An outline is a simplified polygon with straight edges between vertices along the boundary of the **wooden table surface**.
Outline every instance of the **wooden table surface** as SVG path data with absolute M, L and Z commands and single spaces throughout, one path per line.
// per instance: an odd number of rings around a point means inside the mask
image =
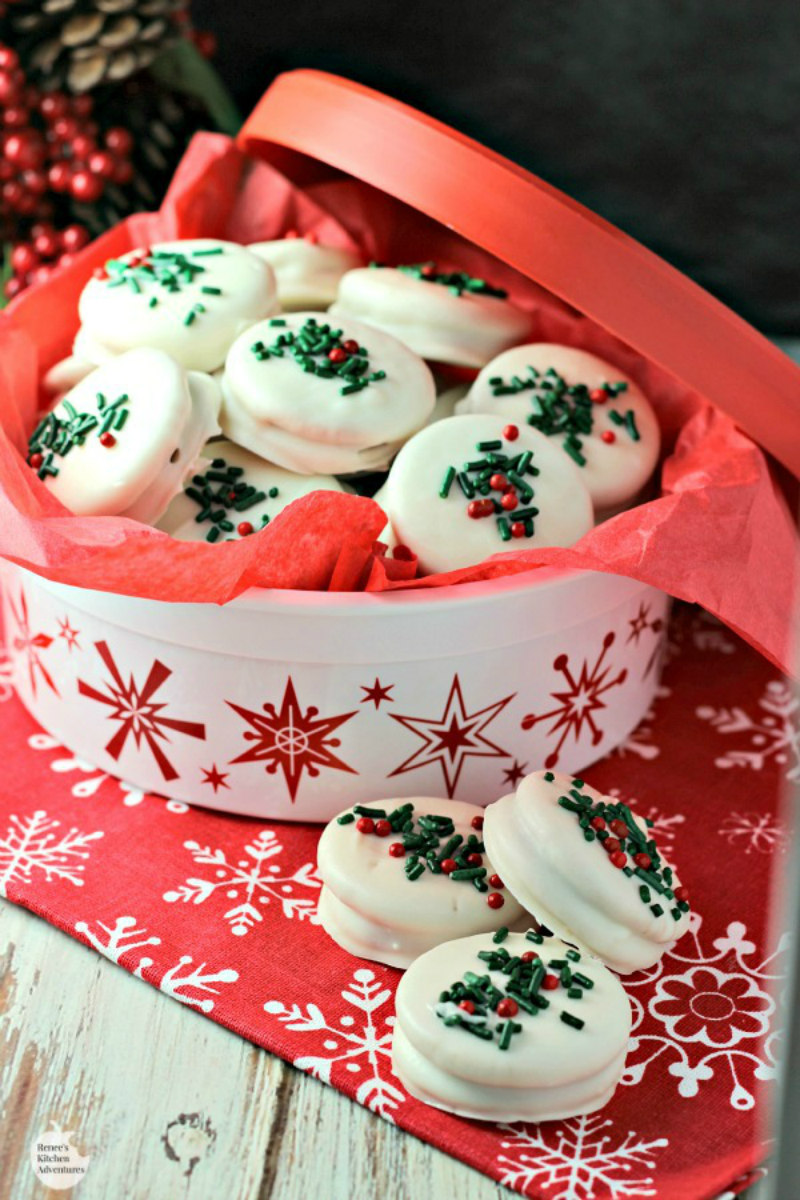
M 24 910 L 0 900 L 0 1200 L 41 1200 L 71 1193 L 82 1200 L 303 1200 L 312 1195 L 328 1200 L 415 1200 L 455 1196 L 462 1200 L 498 1200 L 511 1194 L 480 1174 L 392 1126 L 333 1090 L 161 993 Z M 29 1163 L 30 1144 L 54 1122 L 74 1135 L 74 1144 L 92 1159 L 85 1176 L 72 1193 L 53 1192 L 38 1181 Z

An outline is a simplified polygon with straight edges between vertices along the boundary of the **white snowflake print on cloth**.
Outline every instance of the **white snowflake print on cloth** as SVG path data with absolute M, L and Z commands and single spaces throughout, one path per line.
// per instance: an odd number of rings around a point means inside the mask
M 761 812 L 732 812 L 723 821 L 719 830 L 720 835 L 732 846 L 737 846 L 748 855 L 753 852 L 764 855 L 776 852 L 783 853 L 786 849 L 789 839 L 785 828 L 772 814 Z
M 679 813 L 665 814 L 657 807 L 651 805 L 645 810 L 637 798 L 621 792 L 619 788 L 614 787 L 608 789 L 608 794 L 613 797 L 622 800 L 633 810 L 634 814 L 649 821 L 652 835 L 661 844 L 668 841 L 673 842 L 678 828 L 686 819 L 684 815 Z
M 85 921 L 76 922 L 75 929 L 98 951 L 113 962 L 131 970 L 136 977 L 143 979 L 145 970 L 152 968 L 148 982 L 156 983 L 160 990 L 179 1002 L 208 1014 L 213 1011 L 216 1002 L 209 996 L 217 996 L 221 990 L 213 984 L 235 983 L 239 977 L 238 972 L 230 968 L 208 972 L 205 961 L 188 969 L 194 963 L 191 955 L 181 955 L 177 962 L 166 968 L 157 964 L 149 955 L 136 955 L 137 951 L 161 946 L 161 937 L 148 934 L 144 928 L 138 930 L 135 916 L 124 915 L 116 918 L 111 928 L 100 921 L 95 922 L 97 932 Z
M 0 646 L 0 704 L 9 701 L 15 693 L 14 684 L 15 670 L 14 661 L 5 649 Z
M 623 1138 L 613 1135 L 613 1122 L 600 1116 L 581 1116 L 574 1119 L 542 1125 L 499 1125 L 500 1130 L 510 1136 L 501 1143 L 503 1152 L 497 1156 L 501 1183 L 526 1195 L 545 1195 L 548 1200 L 593 1200 L 600 1188 L 606 1188 L 614 1198 L 653 1196 L 656 1191 L 652 1175 L 646 1174 L 655 1168 L 659 1149 L 668 1145 L 668 1139 L 662 1137 L 646 1142 L 631 1131 Z
M 92 764 L 75 756 L 56 739 L 45 733 L 38 733 L 28 737 L 28 745 L 35 751 L 53 751 L 61 756 L 52 759 L 49 765 L 52 772 L 59 774 L 77 772 L 84 776 L 70 787 L 70 794 L 79 799 L 86 799 L 95 795 L 106 782 L 111 783 L 121 794 L 124 807 L 135 807 L 141 804 L 147 794 L 140 788 L 103 772 Z M 166 810 L 176 814 L 184 814 L 189 812 L 189 806 L 181 801 L 173 800 L 164 800 Z M 162 797 L 152 797 L 162 801 Z
M 761 961 L 753 961 L 757 946 L 746 937 L 746 925 L 737 921 L 729 923 L 725 935 L 714 939 L 711 951 L 705 952 L 700 940 L 701 918 L 694 913 L 687 936 L 650 971 L 624 980 L 635 1018 L 627 1063 L 622 1079 L 623 1084 L 637 1085 L 646 1073 L 666 1067 L 666 1076 L 677 1081 L 677 1094 L 686 1100 L 698 1096 L 701 1085 L 713 1079 L 721 1068 L 730 1076 L 731 1089 L 727 1099 L 733 1108 L 744 1111 L 755 1107 L 755 1082 L 774 1079 L 776 1071 L 776 1043 L 779 1035 L 774 1023 L 776 1004 L 769 987 L 782 977 L 775 964 L 785 950 L 788 938 L 784 935 L 775 951 Z M 648 1028 L 661 1027 L 661 1032 L 641 1032 L 646 1009 L 650 1019 Z M 653 989 L 648 999 L 639 998 L 637 988 Z
M 613 749 L 612 754 L 621 757 L 637 756 L 645 761 L 652 761 L 660 755 L 661 751 L 656 739 L 656 730 L 657 722 L 656 703 L 654 702 L 645 714 L 640 722 L 630 734 Z M 655 693 L 656 701 L 669 697 L 671 693 L 671 689 L 660 684 Z
M 316 899 L 296 894 L 300 888 L 318 889 L 322 886 L 313 862 L 304 863 L 291 874 L 285 874 L 279 863 L 269 861 L 285 852 L 274 831 L 264 829 L 242 848 L 248 857 L 229 862 L 225 851 L 190 841 L 183 842 L 196 864 L 213 868 L 212 878 L 191 877 L 176 888 L 164 893 L 163 899 L 169 903 L 182 902 L 199 905 L 217 894 L 224 895 L 226 899 L 242 901 L 225 910 L 223 916 L 233 935 L 243 936 L 263 919 L 259 906 L 278 900 L 284 917 L 310 920 L 310 924 L 318 924 Z
M 369 968 L 360 968 L 354 972 L 352 980 L 341 993 L 342 998 L 358 1015 L 346 1012 L 329 1021 L 316 1004 L 308 1003 L 304 1009 L 295 1003 L 288 1007 L 278 1000 L 268 1000 L 263 1007 L 267 1015 L 275 1017 L 289 1030 L 299 1033 L 329 1034 L 322 1046 L 328 1054 L 302 1055 L 291 1060 L 295 1066 L 326 1083 L 341 1087 L 348 1073 L 361 1078 L 355 1096 L 356 1101 L 393 1123 L 393 1112 L 407 1099 L 391 1073 L 391 1053 L 392 1031 L 395 1019 L 391 1012 L 392 993 Z M 383 1009 L 390 1010 L 386 1015 L 380 1015 Z
M 742 745 L 728 749 L 715 759 L 715 765 L 722 769 L 740 767 L 760 771 L 770 763 L 787 768 L 785 775 L 789 782 L 800 782 L 800 701 L 794 696 L 790 682 L 783 680 L 774 680 L 767 684 L 765 691 L 758 703 L 760 711 L 753 717 L 738 707 L 729 708 L 698 707 L 695 714 L 722 735 L 742 735 Z
M 27 816 L 9 815 L 9 825 L 6 833 L 0 836 L 0 896 L 7 896 L 8 884 L 24 885 L 40 880 L 47 883 L 58 881 L 67 882 L 79 887 L 84 883 L 83 877 L 85 862 L 90 856 L 90 843 L 104 836 L 102 830 L 84 834 L 75 827 L 63 830 L 60 821 L 49 818 L 45 811 L 38 810 Z

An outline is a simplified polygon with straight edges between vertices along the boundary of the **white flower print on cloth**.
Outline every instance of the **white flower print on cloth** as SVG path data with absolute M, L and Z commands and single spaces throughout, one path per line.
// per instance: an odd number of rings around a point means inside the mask
M 47 883 L 60 881 L 83 887 L 85 862 L 90 856 L 91 848 L 89 844 L 103 837 L 102 830 L 84 834 L 74 826 L 64 830 L 59 820 L 49 818 L 45 811 L 38 810 L 27 816 L 9 815 L 9 825 L 5 834 L 0 835 L 0 896 L 7 896 L 9 884 L 27 885 L 37 877 Z

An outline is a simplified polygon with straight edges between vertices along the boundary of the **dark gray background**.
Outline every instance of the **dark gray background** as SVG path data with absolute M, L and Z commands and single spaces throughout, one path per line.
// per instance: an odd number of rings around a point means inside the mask
M 694 277 L 747 318 L 773 333 L 800 334 L 800 190 L 797 185 L 800 129 L 800 0 L 514 0 L 407 2 L 393 0 L 237 0 L 193 0 L 196 26 L 213 30 L 220 40 L 216 64 L 246 114 L 275 74 L 302 65 L 340 72 L 423 108 L 522 163 L 625 229 Z

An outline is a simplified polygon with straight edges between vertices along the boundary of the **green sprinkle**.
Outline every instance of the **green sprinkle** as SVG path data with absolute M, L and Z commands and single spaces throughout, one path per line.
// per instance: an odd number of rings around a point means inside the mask
M 501 450 L 503 444 L 501 439 L 494 440 L 476 443 L 476 449 L 480 452 L 486 452 L 498 450 Z
M 221 254 L 224 252 L 224 248 L 220 247 L 214 248 L 202 249 L 190 251 L 193 257 L 213 256 Z
M 222 289 L 218 287 L 205 285 L 200 288 L 201 293 L 209 295 L 218 295 L 222 294 Z M 270 324 L 274 323 L 271 320 Z
M 649 888 L 645 885 L 641 885 L 639 889 L 639 893 L 641 898 L 644 903 L 650 903 L 651 897 L 651 893 Z
M 583 992 L 580 988 L 572 986 L 568 989 L 567 994 L 570 999 L 579 1000 L 583 998 Z
M 386 811 L 381 808 L 375 808 L 359 805 L 353 807 L 353 811 L 356 815 L 379 819 L 386 819 Z
M 566 958 L 573 962 L 577 962 L 581 960 L 581 956 L 580 952 L 571 948 L 566 951 Z
M 573 979 L 574 983 L 580 985 L 585 991 L 593 988 L 594 984 L 593 980 L 578 972 L 573 972 Z
M 660 917 L 665 912 L 662 906 L 657 903 L 651 906 L 651 911 L 655 917 Z
M 504 542 L 507 542 L 512 537 L 510 526 L 508 520 L 504 517 L 497 518 L 497 526 L 501 537 Z
M 441 498 L 446 499 L 449 495 L 452 484 L 456 476 L 456 471 L 453 466 L 449 466 L 446 472 L 441 486 L 439 492 Z
M 680 921 L 682 914 L 680 907 L 673 907 L 670 911 L 672 916 L 675 921 Z
M 457 870 L 451 873 L 450 878 L 455 881 L 466 880 L 482 879 L 486 876 L 487 872 L 486 868 L 480 867 L 473 867 Z
M 544 941 L 543 935 L 533 930 L 528 930 L 525 935 L 526 939 L 537 945 L 542 945 Z
M 584 1027 L 585 1023 L 583 1020 L 566 1011 L 562 1011 L 559 1018 L 566 1024 L 580 1031 Z
M 193 323 L 196 318 L 196 314 L 193 308 L 192 310 L 191 308 L 184 318 L 183 322 L 185 326 L 189 326 Z
M 348 812 L 343 814 L 337 818 L 337 823 L 340 825 L 346 825 L 351 823 L 355 821 L 355 817 L 352 812 Z
M 547 782 L 553 782 L 555 777 L 552 772 L 546 772 L 543 779 Z
M 148 307 L 151 309 L 155 308 L 158 304 L 158 299 L 156 296 L 152 296 L 148 303 Z
M 507 938 L 509 931 L 507 927 L 500 927 L 493 936 L 492 941 L 496 944 L 500 944 Z

